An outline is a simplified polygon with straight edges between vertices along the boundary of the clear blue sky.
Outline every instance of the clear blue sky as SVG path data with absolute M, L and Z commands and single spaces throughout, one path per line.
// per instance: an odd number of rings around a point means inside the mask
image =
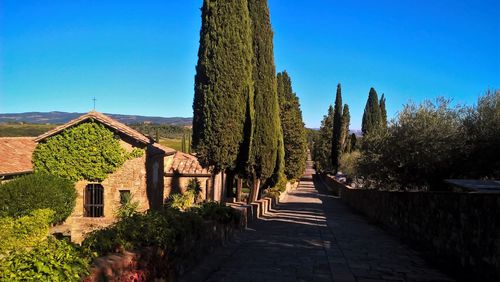
M 500 88 L 500 5 L 498 0 L 397 1 L 270 0 L 271 15 L 274 32 L 275 58 L 278 71 L 286 69 L 292 77 L 294 89 L 300 98 L 305 122 L 308 127 L 318 127 L 322 118 L 333 99 L 337 82 L 342 82 L 344 102 L 350 104 L 352 119 L 351 128 L 358 130 L 369 89 L 374 86 L 379 94 L 386 93 L 388 112 L 391 118 L 409 98 L 415 101 L 442 96 L 453 98 L 455 102 L 471 104 L 488 88 Z M 84 112 L 92 109 L 92 96 L 97 97 L 97 110 L 102 112 L 166 116 L 192 116 L 193 85 L 199 37 L 201 0 L 166 1 L 0 0 L 0 112 L 51 111 L 55 110 Z

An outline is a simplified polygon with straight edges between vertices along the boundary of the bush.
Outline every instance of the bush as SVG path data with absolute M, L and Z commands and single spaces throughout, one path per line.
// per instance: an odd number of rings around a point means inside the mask
M 96 255 L 104 255 L 111 252 L 118 252 L 124 250 L 132 250 L 147 247 L 157 247 L 166 250 L 174 250 L 176 242 L 181 241 L 183 237 L 190 235 L 194 236 L 201 231 L 202 221 L 198 215 L 188 212 L 181 212 L 175 209 L 166 208 L 160 211 L 152 211 L 142 214 L 136 214 L 130 217 L 124 218 L 116 223 L 106 228 L 94 231 L 87 236 L 83 242 L 82 245 L 87 252 Z
M 358 151 L 354 151 L 349 153 L 347 152 L 341 155 L 340 164 L 339 170 L 343 173 L 348 175 L 349 176 L 356 176 L 357 174 L 357 167 L 358 161 L 361 155 L 362 154 Z
M 465 161 L 461 162 L 463 171 L 465 176 L 476 178 L 488 178 L 499 179 L 500 177 L 500 140 L 500 90 L 494 91 L 487 91 L 486 94 L 479 98 L 477 104 L 473 107 L 468 108 L 463 122 L 464 136 L 466 140 L 466 146 L 465 150 L 466 154 Z
M 194 205 L 196 196 L 194 190 L 188 190 L 181 194 L 180 193 L 171 195 L 169 201 L 168 205 L 172 208 L 182 211 L 184 211 L 190 208 Z
M 193 211 L 201 216 L 204 220 L 212 220 L 220 223 L 227 224 L 239 224 L 240 218 L 240 214 L 232 208 L 220 203 L 214 202 L 205 202 L 198 207 L 191 210 Z
M 419 105 L 409 104 L 405 106 L 391 126 L 385 132 L 368 134 L 363 138 L 362 155 L 359 159 L 358 169 L 360 174 L 373 181 L 378 189 L 392 187 L 397 189 L 424 190 L 440 187 L 441 179 L 453 176 L 460 156 L 464 147 L 463 138 L 461 131 L 461 109 L 454 109 L 449 107 L 449 101 L 441 98 L 434 103 L 426 101 Z
M 39 209 L 52 209 L 55 213 L 53 217 L 51 223 L 56 223 L 64 221 L 72 212 L 75 206 L 76 194 L 73 182 L 52 175 L 41 173 L 37 173 L 18 178 L 0 185 L 0 217 L 18 217 L 28 215 L 33 211 Z
M 138 212 L 137 211 L 137 210 L 139 206 L 139 202 L 138 201 L 134 201 L 133 198 L 132 194 L 125 194 L 123 201 L 118 209 L 115 214 L 117 218 L 121 218 L 130 217 Z
M 30 250 L 22 249 L 16 249 L 7 256 L 0 258 L 0 280 L 5 281 L 24 281 L 28 280 L 41 281 L 79 281 L 88 274 L 89 262 L 78 247 L 64 241 L 60 241 L 50 236 L 48 239 L 36 245 Z
M 141 213 L 135 214 L 130 217 L 124 218 L 109 227 L 95 231 L 89 234 L 82 243 L 82 246 L 90 256 L 100 256 L 108 253 L 139 249 L 150 247 L 156 247 L 169 252 L 174 252 L 189 238 L 196 240 L 204 230 L 203 219 L 208 220 L 212 220 L 224 224 L 239 224 L 239 214 L 231 208 L 217 203 L 209 202 L 184 212 L 171 208 L 165 208 L 159 211 L 150 211 L 147 213 Z
M 32 211 L 30 215 L 20 217 L 16 219 L 11 217 L 6 217 L 0 218 L 0 257 L 13 250 L 24 250 L 27 248 L 33 247 L 46 240 L 49 232 L 49 225 L 54 215 L 54 211 L 47 209 L 38 210 Z

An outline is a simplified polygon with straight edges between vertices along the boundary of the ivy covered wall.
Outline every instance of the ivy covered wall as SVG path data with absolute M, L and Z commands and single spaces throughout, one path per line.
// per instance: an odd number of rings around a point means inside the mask
M 56 135 L 49 137 L 45 141 L 38 144 L 33 154 L 33 164 L 35 172 L 45 172 L 75 181 L 83 180 L 96 181 L 101 181 L 105 179 L 108 174 L 112 173 L 128 159 L 143 156 L 144 150 L 136 148 L 129 153 L 122 148 L 119 141 L 114 138 L 114 133 L 101 124 L 94 121 L 90 121 L 67 129 Z

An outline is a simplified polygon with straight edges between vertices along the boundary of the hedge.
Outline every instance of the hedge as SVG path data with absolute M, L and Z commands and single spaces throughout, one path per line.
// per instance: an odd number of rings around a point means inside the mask
M 41 173 L 37 173 L 18 178 L 0 185 L 0 217 L 18 217 L 28 215 L 35 210 L 40 209 L 52 209 L 55 213 L 51 220 L 52 224 L 64 221 L 70 215 L 74 208 L 76 197 L 76 193 L 74 185 L 71 181 L 47 174 Z
M 182 244 L 186 237 L 197 238 L 203 230 L 203 220 L 212 220 L 224 224 L 238 224 L 240 219 L 238 213 L 231 208 L 217 203 L 205 203 L 200 206 L 183 212 L 176 209 L 168 207 L 158 211 L 151 210 L 146 213 L 140 213 L 124 218 L 116 223 L 106 228 L 94 231 L 87 236 L 82 244 L 86 252 L 102 255 L 123 250 L 133 250 L 148 247 L 156 247 L 170 252 L 174 250 L 178 244 Z

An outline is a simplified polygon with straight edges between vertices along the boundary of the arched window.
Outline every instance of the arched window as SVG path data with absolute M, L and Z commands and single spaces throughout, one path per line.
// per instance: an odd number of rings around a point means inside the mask
M 93 183 L 87 185 L 85 189 L 84 202 L 85 217 L 102 217 L 104 216 L 103 212 L 104 208 L 103 193 L 103 186 L 97 183 Z

